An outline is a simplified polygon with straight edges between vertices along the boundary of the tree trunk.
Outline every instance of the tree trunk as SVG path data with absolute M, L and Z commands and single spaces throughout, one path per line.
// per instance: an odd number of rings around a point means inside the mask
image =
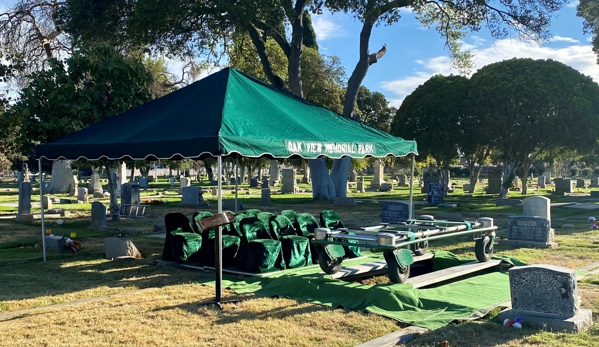
M 134 160 L 132 165 L 130 177 L 130 182 L 135 182 L 135 162 Z
M 208 180 L 211 182 L 215 181 L 214 180 L 214 174 L 212 168 L 209 164 L 204 161 L 203 163 L 208 177 Z
M 510 163 L 504 162 L 503 172 L 503 179 L 502 188 L 498 197 L 498 199 L 505 199 L 510 188 L 516 172 L 518 167 L 518 163 Z
M 244 164 L 243 161 L 240 161 L 239 166 L 239 184 L 244 184 L 245 182 L 245 169 L 246 169 Z
M 527 184 L 528 174 L 530 169 L 532 165 L 532 162 L 525 162 L 523 165 L 523 177 L 521 178 L 522 182 L 522 186 L 521 193 L 522 195 L 526 195 L 527 193 Z
M 321 199 L 331 200 L 335 197 L 336 193 L 334 184 L 328 172 L 324 158 L 314 159 L 308 160 L 309 165 L 311 174 L 312 185 L 313 191 L 313 199 L 316 200 L 323 200 Z
M 443 188 L 442 191 L 443 196 L 446 197 L 448 194 L 449 182 L 450 178 L 449 173 L 449 167 L 447 166 L 442 166 L 441 170 L 441 184 Z
M 116 182 L 113 178 L 112 174 L 113 170 L 107 164 L 106 170 L 108 181 L 108 188 L 110 196 L 110 200 L 109 209 L 112 222 L 113 221 L 120 221 L 120 207 L 117 200 L 116 193 Z
M 60 193 L 69 192 L 71 187 L 74 183 L 73 175 L 71 165 L 71 161 L 67 160 L 55 160 L 52 166 L 52 170 L 51 179 L 46 189 L 45 193 Z
M 351 158 L 347 157 L 340 159 L 334 161 L 330 176 L 334 186 L 335 192 L 335 197 L 347 197 L 347 182 L 349 169 L 351 165 Z
M 479 165 L 475 172 L 474 177 L 473 177 L 471 173 L 471 177 L 470 180 L 471 184 L 469 193 L 473 193 L 476 185 L 481 174 L 483 165 L 481 164 L 479 164 Z

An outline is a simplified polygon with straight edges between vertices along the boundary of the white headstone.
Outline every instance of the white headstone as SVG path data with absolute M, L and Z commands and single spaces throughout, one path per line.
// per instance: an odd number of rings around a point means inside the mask
M 88 200 L 88 190 L 89 189 L 85 188 L 80 187 L 82 188 L 78 188 L 77 199 L 79 201 L 87 202 Z
M 181 175 L 180 180 L 179 194 L 182 194 L 182 189 L 190 186 L 190 179 L 186 177 L 182 176 Z
M 295 193 L 299 190 L 298 189 L 296 182 L 296 176 L 295 169 L 284 169 L 283 171 L 282 178 L 282 182 L 281 193 Z
M 374 189 L 378 189 L 384 182 L 383 174 L 384 172 L 384 163 L 380 160 L 376 160 L 374 166 L 374 177 L 370 187 Z
M 531 196 L 533 197 L 528 197 L 523 200 L 523 215 L 528 216 L 544 217 L 551 222 L 551 215 L 550 211 L 551 201 L 550 199 L 542 196 Z
M 102 198 L 103 196 L 103 190 L 99 174 L 99 169 L 97 168 L 92 168 L 91 185 L 92 193 L 94 197 L 98 198 Z

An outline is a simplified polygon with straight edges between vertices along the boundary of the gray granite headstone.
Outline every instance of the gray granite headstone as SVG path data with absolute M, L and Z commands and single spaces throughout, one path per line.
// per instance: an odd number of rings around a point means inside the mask
M 546 188 L 546 177 L 542 175 L 540 175 L 537 180 L 537 185 L 541 188 Z
M 381 203 L 382 207 L 382 211 L 380 216 L 381 222 L 386 223 L 395 223 L 409 219 L 415 217 L 414 210 L 413 208 L 411 217 L 408 214 L 409 207 L 409 203 L 401 201 L 385 201 Z
M 488 186 L 486 192 L 488 194 L 499 194 L 502 188 L 503 172 L 500 170 L 492 170 L 494 171 L 489 171 L 488 176 Z
M 190 179 L 187 177 L 181 176 L 180 179 L 180 183 L 179 192 L 177 193 L 182 194 L 182 192 L 183 188 L 191 186 L 190 185 Z
M 259 184 L 257 179 L 255 178 L 250 178 L 249 183 L 249 187 L 253 188 L 257 188 Z
M 42 205 L 44 210 L 49 210 L 53 208 L 53 203 L 51 198 L 45 195 L 43 197 L 43 203 Z
M 237 200 L 237 209 L 235 209 L 235 200 L 233 199 L 226 199 L 228 200 L 223 200 L 223 210 L 238 211 L 240 211 L 244 209 L 244 207 L 242 201 Z
M 379 189 L 384 182 L 384 169 L 385 165 L 382 161 L 377 159 L 374 164 L 374 177 L 372 182 L 371 183 L 370 188 L 375 189 Z
M 102 198 L 104 193 L 98 171 L 100 171 L 96 168 L 92 168 L 91 184 L 90 184 L 92 191 L 92 195 L 96 198 Z
M 138 180 L 138 181 L 140 188 L 149 188 L 148 179 L 147 177 L 140 177 Z
M 333 199 L 333 205 L 337 206 L 352 207 L 357 206 L 356 200 L 354 198 L 344 197 L 336 197 L 334 198 Z
M 469 192 L 470 190 L 471 185 L 470 183 L 467 183 L 463 184 L 463 191 L 465 192 Z
M 551 199 L 541 196 L 531 196 L 533 197 L 528 197 L 523 200 L 523 215 L 528 216 L 536 216 L 543 217 L 547 219 L 551 222 Z
M 597 176 L 592 176 L 590 180 L 590 187 L 595 188 L 599 187 L 599 177 Z
M 568 179 L 556 178 L 555 180 L 554 178 L 555 187 L 555 191 L 558 192 L 566 193 L 570 193 L 574 192 L 574 181 L 570 179 Z
M 104 239 L 104 243 L 106 259 L 115 259 L 126 258 L 141 259 L 141 254 L 135 246 L 131 240 L 129 240 L 117 237 L 112 237 Z
M 365 191 L 365 187 L 363 177 L 363 175 L 360 180 L 360 181 L 357 182 L 357 191 L 360 193 L 364 193 Z
M 550 184 L 552 181 L 552 177 L 551 172 L 545 172 L 544 171 L 543 176 L 545 176 L 546 180 L 545 179 L 546 184 Z
M 591 191 L 590 193 L 590 197 L 593 198 L 599 198 L 599 191 Z
M 557 245 L 554 241 L 554 230 L 550 228 L 550 222 L 547 218 L 535 216 L 508 216 L 508 240 L 501 240 L 507 244 L 514 244 L 532 247 L 541 247 L 556 248 Z
M 21 182 L 19 186 L 18 209 L 16 220 L 18 222 L 28 222 L 33 221 L 33 216 L 31 213 L 31 194 L 32 190 L 30 182 Z
M 71 182 L 69 196 L 75 196 L 77 193 L 78 195 L 78 178 L 74 175 L 73 174 L 73 179 Z
M 141 203 L 140 192 L 140 185 L 133 183 L 126 183 L 122 185 L 121 200 L 121 204 L 130 205 L 138 205 Z
M 576 182 L 576 188 L 586 188 L 586 184 L 584 179 L 577 179 Z
M 175 182 L 174 176 L 173 178 L 172 175 L 169 179 L 169 183 L 171 187 L 173 187 Z
M 271 192 L 269 188 L 263 188 L 261 191 L 261 203 L 259 203 L 263 206 L 269 206 L 273 205 L 272 201 L 271 200 Z
M 79 187 L 77 193 L 77 200 L 80 201 L 84 202 L 88 202 L 88 190 L 87 188 Z
M 585 329 L 592 324 L 592 315 L 591 310 L 584 310 L 579 308 L 576 275 L 574 270 L 556 266 L 540 264 L 536 265 L 512 267 L 509 272 L 511 299 L 512 308 L 499 313 L 499 319 L 512 318 L 518 316 L 522 317 L 524 323 L 550 331 L 562 331 L 577 332 Z
M 270 186 L 270 182 L 269 182 L 268 178 L 264 177 L 262 183 L 262 188 L 269 188 Z
M 282 182 L 281 193 L 295 193 L 299 190 L 296 182 L 296 174 L 295 169 L 283 169 L 282 178 Z
M 106 228 L 106 213 L 107 209 L 101 202 L 95 201 L 91 203 L 91 224 L 87 229 L 96 230 L 101 230 Z
M 398 177 L 398 185 L 401 186 L 408 186 L 407 176 L 404 174 L 400 174 L 396 177 Z

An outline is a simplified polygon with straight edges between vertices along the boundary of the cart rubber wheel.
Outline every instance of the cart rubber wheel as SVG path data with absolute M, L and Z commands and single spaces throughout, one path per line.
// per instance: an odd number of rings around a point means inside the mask
M 409 277 L 410 273 L 410 267 L 409 265 L 402 269 L 399 265 L 394 255 L 392 255 L 385 257 L 387 262 L 388 270 L 388 276 L 391 282 L 396 283 L 405 283 Z
M 411 247 L 412 253 L 416 256 L 420 256 L 424 255 L 427 251 L 428 245 L 428 241 L 425 241 L 414 244 L 412 244 Z
M 489 261 L 492 257 L 493 251 L 493 246 L 491 243 L 491 238 L 485 234 L 483 237 L 476 239 L 475 248 L 475 253 L 476 257 L 479 262 L 485 262 Z
M 334 274 L 340 271 L 342 266 L 343 258 L 331 259 L 323 247 L 319 252 L 318 256 L 318 260 L 321 270 L 327 274 Z

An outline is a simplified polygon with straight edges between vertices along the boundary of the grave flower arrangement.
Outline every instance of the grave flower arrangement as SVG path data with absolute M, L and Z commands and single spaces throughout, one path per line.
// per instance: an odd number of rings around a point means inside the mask
M 599 222 L 595 217 L 591 216 L 587 219 L 592 222 L 591 227 L 590 225 L 590 230 L 594 230 L 599 229 Z
M 143 199 L 141 202 L 142 205 L 157 205 L 165 203 L 166 202 L 160 199 L 151 199 L 153 200 L 147 199 Z

